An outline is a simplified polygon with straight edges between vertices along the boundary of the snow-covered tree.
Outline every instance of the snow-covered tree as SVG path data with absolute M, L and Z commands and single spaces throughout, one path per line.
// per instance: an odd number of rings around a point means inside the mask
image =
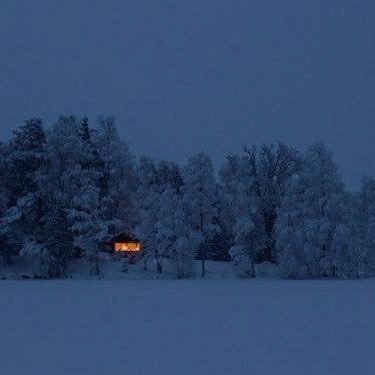
M 300 278 L 308 274 L 309 266 L 306 260 L 304 246 L 305 242 L 304 233 L 302 229 L 302 224 L 305 213 L 305 203 L 303 198 L 306 188 L 300 175 L 295 175 L 289 182 L 287 188 L 286 193 L 279 210 L 276 226 L 276 243 L 279 256 L 279 268 L 282 276 L 288 278 Z
M 87 132 L 85 137 L 82 136 L 82 124 L 73 116 L 60 116 L 48 134 L 46 150 L 46 163 L 38 179 L 40 193 L 48 204 L 50 208 L 46 221 L 46 233 L 52 231 L 48 227 L 52 225 L 56 219 L 69 225 L 64 229 L 68 237 L 72 235 L 70 253 L 75 254 L 74 249 L 84 251 L 81 247 L 75 245 L 81 235 L 78 231 L 72 232 L 72 227 L 76 228 L 78 219 L 77 210 L 79 211 L 79 207 L 77 207 L 77 201 L 86 199 L 86 186 L 91 186 L 96 192 L 101 174 L 95 167 L 95 151 L 86 136 L 89 136 L 88 124 L 84 123 Z M 61 250 L 53 244 L 51 239 L 47 234 L 44 242 L 50 251 L 54 246 L 57 252 L 61 252 L 62 260 L 55 260 L 54 251 L 47 252 L 51 257 L 51 264 L 60 262 L 64 263 L 66 259 L 65 251 L 62 251 L 63 246 L 67 252 L 68 250 L 63 244 Z M 62 236 L 58 228 L 56 228 L 56 235 Z M 89 209 L 85 214 L 90 215 Z M 95 194 L 94 201 L 98 199 Z M 92 216 L 97 215 L 96 210 Z M 56 206 L 61 208 L 56 211 Z M 71 215 L 73 211 L 76 215 Z
M 24 257 L 28 257 L 31 261 L 33 276 L 39 278 L 58 278 L 65 275 L 67 266 L 68 257 L 71 255 L 73 247 L 73 238 L 64 208 L 57 204 L 47 213 L 46 223 L 40 231 L 42 234 L 37 237 L 30 235 L 25 241 L 19 254 Z
M 72 255 L 74 246 L 74 239 L 65 207 L 59 202 L 55 202 L 55 204 L 51 206 L 50 212 L 48 213 L 45 227 L 46 235 L 45 241 L 46 257 L 45 261 L 47 270 L 47 274 L 49 278 L 54 278 L 62 276 L 66 273 L 68 259 Z
M 162 191 L 157 197 L 155 201 L 157 209 L 155 213 L 155 240 L 153 252 L 157 267 L 157 273 L 160 274 L 162 273 L 163 258 L 172 258 L 177 266 L 178 262 L 176 259 L 176 244 L 178 233 L 177 234 L 178 229 L 176 226 L 176 213 L 181 207 L 180 199 L 174 190 L 166 187 L 166 190 Z M 177 272 L 179 275 L 179 267 L 177 267 Z
M 45 159 L 45 149 L 46 137 L 43 125 L 42 120 L 38 118 L 33 118 L 26 121 L 25 124 L 14 131 L 14 136 L 10 141 L 5 168 L 6 174 L 4 178 L 4 183 L 5 189 L 8 193 L 7 198 L 7 209 L 1 221 L 1 229 L 3 233 L 17 238 L 19 242 L 23 242 L 27 238 L 31 237 L 38 238 L 41 233 L 41 229 L 44 224 L 44 215 L 47 210 L 38 190 L 38 176 Z
M 138 188 L 137 198 L 138 206 L 138 224 L 136 228 L 136 232 L 143 242 L 145 254 L 144 258 L 146 263 L 152 259 L 156 264 L 156 268 L 157 274 L 161 274 L 163 270 L 163 259 L 170 256 L 171 247 L 170 243 L 174 243 L 176 234 L 173 233 L 174 224 L 174 216 L 173 203 L 181 200 L 182 177 L 178 166 L 174 163 L 167 162 L 163 161 L 157 164 L 151 159 L 147 157 L 142 157 L 137 168 Z
M 156 167 L 156 174 L 157 184 L 161 187 L 161 191 L 167 187 L 173 190 L 178 194 L 182 194 L 183 179 L 181 170 L 178 164 L 172 162 L 164 161 L 160 161 Z
M 368 177 L 363 177 L 361 189 L 357 197 L 357 207 L 356 214 L 353 218 L 354 224 L 356 225 L 358 236 L 361 242 L 361 246 L 365 255 L 366 272 L 371 274 L 375 273 L 375 179 Z
M 137 197 L 136 201 L 137 205 L 136 209 L 137 215 L 137 222 L 135 230 L 136 234 L 142 241 L 145 254 L 144 256 L 145 268 L 147 268 L 148 259 L 155 258 L 158 263 L 159 255 L 154 253 L 157 251 L 156 230 L 159 193 L 159 189 L 157 177 L 157 169 L 154 161 L 148 157 L 141 157 L 137 166 L 136 173 L 138 182 Z M 161 267 L 158 264 L 158 268 L 160 272 L 162 271 Z
M 16 203 L 17 199 L 30 193 L 35 191 L 37 187 L 35 179 L 35 173 L 40 167 L 43 161 L 44 152 L 44 148 L 46 141 L 46 135 L 44 129 L 42 120 L 39 118 L 33 118 L 28 120 L 24 124 L 14 131 L 14 136 L 11 140 L 10 144 L 11 150 L 9 157 L 10 162 L 7 179 L 7 183 L 12 191 L 12 204 Z
M 178 278 L 186 278 L 191 276 L 193 272 L 193 262 L 197 249 L 201 242 L 201 238 L 198 232 L 193 230 L 186 214 L 182 197 L 173 188 L 168 188 L 160 194 L 156 236 L 158 252 L 163 256 L 167 256 L 172 262 L 175 268 L 176 272 Z
M 69 220 L 71 224 L 71 229 L 74 235 L 74 245 L 82 251 L 90 265 L 90 274 L 99 276 L 101 274 L 100 265 L 100 259 L 99 252 L 102 244 L 109 239 L 110 228 L 119 225 L 115 219 L 109 220 L 103 219 L 103 214 L 107 209 L 107 204 L 106 199 L 100 199 L 100 189 L 92 184 L 91 175 L 78 167 L 71 172 L 71 182 L 76 184 L 78 194 L 72 199 L 73 206 L 68 215 Z
M 9 159 L 9 145 L 4 142 L 0 142 L 0 220 L 4 216 L 10 204 L 10 197 L 12 193 L 7 185 L 7 175 Z
M 80 124 L 74 116 L 60 116 L 48 133 L 46 146 L 45 161 L 43 168 L 37 180 L 39 187 L 45 197 L 49 197 L 51 202 L 60 201 L 68 210 L 73 198 L 76 194 L 75 187 L 67 177 L 72 170 L 79 166 L 83 169 L 92 162 L 93 157 L 92 152 L 81 138 L 79 134 Z
M 89 124 L 89 122 L 87 116 L 84 116 L 80 122 L 79 133 L 80 138 L 85 142 L 88 143 L 92 142 L 91 141 L 91 130 Z
M 44 244 L 37 241 L 31 238 L 27 238 L 23 244 L 20 252 L 20 256 L 28 258 L 32 261 L 31 265 L 31 269 L 34 278 L 48 278 L 48 267 L 49 259 L 47 250 Z
M 251 220 L 253 224 L 252 237 L 254 252 L 257 253 L 257 261 L 266 261 L 277 262 L 278 258 L 275 246 L 275 225 L 277 218 L 278 209 L 285 191 L 285 186 L 289 179 L 299 168 L 299 156 L 296 150 L 284 144 L 281 143 L 277 145 L 263 145 L 258 149 L 254 147 L 250 148 L 245 148 L 242 156 L 244 172 L 249 175 L 248 179 L 251 184 L 248 189 L 252 202 L 254 208 L 251 216 Z
M 247 165 L 247 159 L 238 155 L 229 155 L 224 165 L 220 171 L 221 184 L 220 187 L 220 213 L 226 229 L 228 233 L 231 233 L 231 241 L 230 254 L 234 262 L 235 269 L 240 276 L 255 276 L 254 269 L 254 263 L 256 259 L 255 248 L 252 233 L 254 226 L 252 219 L 252 215 L 255 210 L 255 204 L 253 195 L 251 190 L 253 179 L 251 175 L 245 172 Z
M 101 175 L 100 183 L 101 195 L 107 198 L 111 202 L 108 206 L 107 218 L 114 216 L 121 221 L 123 230 L 131 231 L 135 224 L 135 209 L 134 205 L 136 189 L 136 185 L 134 157 L 130 151 L 128 145 L 120 137 L 114 119 L 110 117 L 107 118 L 99 117 L 98 124 L 98 131 L 94 133 L 93 140 L 95 146 L 98 151 L 98 158 Z
M 7 232 L 7 226 L 4 220 L 4 216 L 6 215 L 7 211 L 10 207 L 10 197 L 12 193 L 8 188 L 7 183 L 6 185 L 7 180 L 6 176 L 7 176 L 9 150 L 9 146 L 4 142 L 0 142 L 0 254 L 3 258 L 3 263 L 6 267 L 11 264 L 11 258 L 8 249 L 8 238 L 5 233 Z
M 204 242 L 213 238 L 218 229 L 215 219 L 218 215 L 216 204 L 217 184 L 215 178 L 213 165 L 209 156 L 204 153 L 199 153 L 189 159 L 187 165 L 183 171 L 183 183 L 184 181 L 183 194 L 184 208 L 187 221 L 196 238 L 200 238 L 200 255 L 202 262 L 202 277 L 204 277 L 206 272 L 205 262 L 206 260 L 206 249 Z
M 225 164 L 220 172 L 221 183 L 220 188 L 220 215 L 227 231 L 231 236 L 232 246 L 230 252 L 239 274 L 246 276 L 255 276 L 254 269 L 254 263 L 265 261 L 278 262 L 278 256 L 275 245 L 275 224 L 279 207 L 285 192 L 285 187 L 289 179 L 300 167 L 300 158 L 296 150 L 284 144 L 264 145 L 259 148 L 255 147 L 245 147 L 241 155 L 229 155 Z
M 279 268 L 283 276 L 290 278 L 351 277 L 358 277 L 361 267 L 361 256 L 357 241 L 353 237 L 350 222 L 350 199 L 344 190 L 343 184 L 331 155 L 322 144 L 313 144 L 306 154 L 304 166 L 299 175 L 294 177 L 288 187 L 287 193 L 281 206 L 277 224 L 277 246 L 281 255 Z

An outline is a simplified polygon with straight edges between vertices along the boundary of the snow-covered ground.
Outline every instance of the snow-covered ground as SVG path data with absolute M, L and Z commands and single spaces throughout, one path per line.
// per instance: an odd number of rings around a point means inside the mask
M 353 374 L 370 375 L 375 374 L 375 281 L 324 281 L 228 280 L 99 280 L 15 281 L 0 281 L 0 375 L 7 375 L 100 375 L 141 375 L 145 374 L 176 375 L 238 375 L 242 374 L 333 375 Z
M 135 264 L 129 264 L 127 267 L 127 272 L 123 272 L 124 268 L 123 263 L 124 258 L 113 256 L 105 253 L 100 263 L 101 278 L 110 279 L 125 279 L 129 280 L 142 279 L 155 279 L 156 277 L 164 279 L 176 279 L 176 268 L 167 260 L 163 260 L 163 274 L 157 277 L 156 270 L 156 264 L 149 260 L 146 271 L 142 260 Z M 12 263 L 12 267 L 4 267 L 0 266 L 0 279 L 7 280 L 14 280 L 28 278 L 32 279 L 34 274 L 31 258 L 13 257 Z M 235 273 L 231 262 L 206 261 L 206 279 L 233 279 L 237 277 Z M 79 279 L 96 279 L 99 277 L 90 277 L 90 265 L 83 259 L 76 259 L 69 261 L 66 278 Z M 255 266 L 257 277 L 265 278 L 272 278 L 277 277 L 277 271 L 274 265 L 270 263 L 264 263 Z M 192 278 L 200 278 L 201 272 L 201 262 L 197 259 L 193 264 L 194 270 Z

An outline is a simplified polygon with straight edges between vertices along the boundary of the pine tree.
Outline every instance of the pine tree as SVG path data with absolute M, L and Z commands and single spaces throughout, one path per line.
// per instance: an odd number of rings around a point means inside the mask
M 13 201 L 28 194 L 36 189 L 35 178 L 35 173 L 40 167 L 42 162 L 44 147 L 46 141 L 46 137 L 43 126 L 42 120 L 39 118 L 33 118 L 26 121 L 25 124 L 14 131 L 14 137 L 11 141 L 11 153 L 10 157 L 11 165 L 9 181 L 12 185 L 12 190 L 15 194 Z
M 80 124 L 79 135 L 83 141 L 83 142 L 88 143 L 91 141 L 91 137 L 88 119 L 87 116 L 84 116 L 81 121 Z
M 33 237 L 37 239 L 41 233 L 41 229 L 44 224 L 44 215 L 47 210 L 38 190 L 38 177 L 41 169 L 45 161 L 45 151 L 46 137 L 43 126 L 42 120 L 38 118 L 33 118 L 26 121 L 25 124 L 14 131 L 14 136 L 10 141 L 9 147 L 7 155 L 6 175 L 4 179 L 5 190 L 8 192 L 7 197 L 7 209 L 2 219 L 2 232 L 6 234 L 12 234 L 12 237 L 17 237 L 19 242 L 23 241 L 27 238 Z

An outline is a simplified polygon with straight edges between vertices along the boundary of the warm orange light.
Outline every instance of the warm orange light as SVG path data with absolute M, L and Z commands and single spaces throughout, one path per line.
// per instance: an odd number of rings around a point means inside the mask
M 115 251 L 118 252 L 137 252 L 141 250 L 141 248 L 140 243 L 134 242 L 123 242 L 121 243 L 115 243 Z

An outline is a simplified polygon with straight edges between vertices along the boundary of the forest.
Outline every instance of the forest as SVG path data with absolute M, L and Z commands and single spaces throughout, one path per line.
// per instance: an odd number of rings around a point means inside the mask
M 303 154 L 292 146 L 282 143 L 257 146 L 245 146 L 236 153 L 227 155 L 221 166 L 216 170 L 210 156 L 203 152 L 191 156 L 184 166 L 172 161 L 157 161 L 147 156 L 135 157 L 128 145 L 120 136 L 114 118 L 100 116 L 93 125 L 85 117 L 61 116 L 50 126 L 45 126 L 41 118 L 32 118 L 16 129 L 9 140 L 0 142 L 0 243 L 2 267 L 11 267 L 16 247 L 18 256 L 28 258 L 32 263 L 35 276 L 41 278 L 65 278 L 69 261 L 80 256 L 90 265 L 90 273 L 99 275 L 101 271 L 101 253 L 105 245 L 120 233 L 126 232 L 135 234 L 142 242 L 144 252 L 142 262 L 152 261 L 156 274 L 162 274 L 165 261 L 172 263 L 176 278 L 192 278 L 194 260 L 201 261 L 201 276 L 205 276 L 207 260 L 232 262 L 237 277 L 257 277 L 255 264 L 267 262 L 277 265 L 278 277 L 292 279 L 353 279 L 369 277 L 373 273 L 375 258 L 375 179 L 363 176 L 360 192 L 350 192 L 345 186 L 330 151 L 321 143 L 312 144 Z

